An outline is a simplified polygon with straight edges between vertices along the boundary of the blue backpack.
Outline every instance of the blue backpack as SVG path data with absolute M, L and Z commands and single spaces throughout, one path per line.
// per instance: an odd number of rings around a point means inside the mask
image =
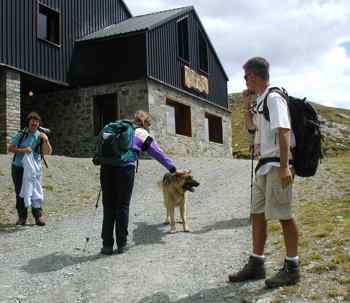
M 130 162 L 135 162 L 137 159 L 137 153 L 132 149 L 132 145 L 136 127 L 129 121 L 125 120 L 121 120 L 109 123 L 101 130 L 97 138 L 96 149 L 95 154 L 92 160 L 95 165 L 100 165 L 123 166 L 123 164 Z

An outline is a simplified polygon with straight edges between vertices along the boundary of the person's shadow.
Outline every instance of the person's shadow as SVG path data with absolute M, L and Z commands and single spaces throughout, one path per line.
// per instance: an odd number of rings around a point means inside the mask
M 30 224 L 28 223 L 24 226 L 12 224 L 6 224 L 0 223 L 0 234 L 3 233 L 12 233 L 25 229 L 26 227 L 35 226 L 35 224 Z
M 167 234 L 162 228 L 166 227 L 165 226 L 164 224 L 156 224 L 150 225 L 144 222 L 136 222 L 133 224 L 137 225 L 136 229 L 133 230 L 133 240 L 136 246 L 137 245 L 144 245 L 161 244 L 165 244 L 165 242 L 161 238 Z
M 259 285 L 253 284 L 247 287 L 246 283 L 239 283 L 235 284 L 227 283 L 227 285 L 215 288 L 207 289 L 201 291 L 192 295 L 181 298 L 175 301 L 171 300 L 167 294 L 163 292 L 159 292 L 147 297 L 142 299 L 137 303 L 214 303 L 228 303 L 255 302 L 254 298 L 260 297 L 272 292 L 274 290 L 267 289 Z
M 233 229 L 236 228 L 245 227 L 250 225 L 250 218 L 234 218 L 232 219 L 223 221 L 219 221 L 211 225 L 208 225 L 201 228 L 201 230 L 192 232 L 195 234 L 201 234 L 209 232 L 213 230 Z
M 99 254 L 84 256 L 77 256 L 59 253 L 60 252 L 56 252 L 36 259 L 31 259 L 27 265 L 21 267 L 21 269 L 25 271 L 30 274 L 35 274 L 40 273 L 51 272 L 60 270 L 65 267 L 90 261 L 93 261 L 104 257 L 103 255 Z

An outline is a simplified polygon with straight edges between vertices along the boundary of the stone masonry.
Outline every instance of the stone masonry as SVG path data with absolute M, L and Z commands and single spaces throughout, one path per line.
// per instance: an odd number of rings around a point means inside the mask
M 47 94 L 43 94 L 31 97 L 25 97 L 23 100 L 23 115 L 33 110 L 38 111 L 42 118 L 43 122 L 43 126 L 51 129 L 50 142 L 52 143 L 54 154 L 59 155 L 82 157 L 91 157 L 95 149 L 95 143 L 93 105 L 94 97 L 107 94 L 116 94 L 120 108 L 120 118 L 125 119 L 131 119 L 134 112 L 138 109 L 148 110 L 147 101 L 147 93 L 145 81 L 130 82 L 111 84 L 87 87 L 68 90 Z
M 231 115 L 230 111 L 218 107 L 209 103 L 190 96 L 186 94 L 153 81 L 148 81 L 148 98 L 150 111 L 155 121 L 152 130 L 159 143 L 167 153 L 185 156 L 187 155 L 196 157 L 200 156 L 211 157 L 232 157 L 232 149 L 231 144 L 232 140 L 231 119 Z M 185 136 L 177 134 L 171 134 L 167 131 L 166 104 L 167 99 L 189 106 L 191 109 L 191 115 L 192 137 Z M 206 125 L 205 112 L 222 118 L 223 138 L 223 144 L 208 141 L 208 130 Z
M 7 148 L 9 140 L 14 133 L 19 129 L 20 125 L 21 104 L 20 81 L 20 74 L 14 71 L 9 70 L 5 69 L 0 69 L 0 153 L 7 153 Z
M 107 94 L 116 94 L 120 110 L 120 119 L 132 119 L 134 112 L 141 109 L 150 112 L 153 117 L 152 133 L 161 146 L 167 153 L 179 155 L 226 157 L 231 157 L 231 115 L 229 111 L 210 104 L 150 80 L 141 80 L 132 82 L 118 83 L 80 88 L 47 94 L 43 94 L 32 97 L 25 97 L 22 103 L 23 115 L 33 110 L 38 111 L 43 118 L 43 126 L 51 129 L 50 140 L 53 146 L 54 154 L 81 157 L 92 157 L 95 147 L 94 120 L 93 106 L 94 97 Z M 191 107 L 192 137 L 183 136 L 178 134 L 169 134 L 167 131 L 166 98 Z M 223 126 L 223 144 L 208 142 L 208 131 L 206 124 L 205 113 L 209 113 L 222 118 Z

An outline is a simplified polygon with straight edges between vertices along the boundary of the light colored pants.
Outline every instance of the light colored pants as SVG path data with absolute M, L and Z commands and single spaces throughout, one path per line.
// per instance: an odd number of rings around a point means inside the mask
M 292 183 L 283 189 L 279 175 L 279 167 L 271 167 L 269 171 L 266 175 L 256 176 L 253 188 L 253 200 L 251 206 L 251 214 L 260 214 L 265 213 L 265 217 L 268 221 L 270 219 L 281 220 L 287 220 L 292 218 Z

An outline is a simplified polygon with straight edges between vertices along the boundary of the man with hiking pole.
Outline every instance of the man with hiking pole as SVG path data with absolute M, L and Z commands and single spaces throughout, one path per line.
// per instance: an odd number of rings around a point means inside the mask
M 269 63 L 264 58 L 255 57 L 248 60 L 243 67 L 245 73 L 244 77 L 247 88 L 243 93 L 245 112 L 245 123 L 248 130 L 256 129 L 255 148 L 259 154 L 259 160 L 255 172 L 255 179 L 253 189 L 253 198 L 251 203 L 252 237 L 253 250 L 246 265 L 239 271 L 229 275 L 229 282 L 241 282 L 251 280 L 266 279 L 264 250 L 267 237 L 267 220 L 279 220 L 282 228 L 286 250 L 286 255 L 283 267 L 272 277 L 265 280 L 266 287 L 271 288 L 296 284 L 300 279 L 298 249 L 298 229 L 292 214 L 292 185 L 294 176 L 290 148 L 295 146 L 295 140 L 291 125 L 290 116 L 286 100 L 280 94 L 273 92 L 269 94 Z M 265 97 L 270 115 L 270 121 L 266 120 L 263 114 L 263 105 Z M 256 105 L 252 106 L 252 95 L 257 95 Z

